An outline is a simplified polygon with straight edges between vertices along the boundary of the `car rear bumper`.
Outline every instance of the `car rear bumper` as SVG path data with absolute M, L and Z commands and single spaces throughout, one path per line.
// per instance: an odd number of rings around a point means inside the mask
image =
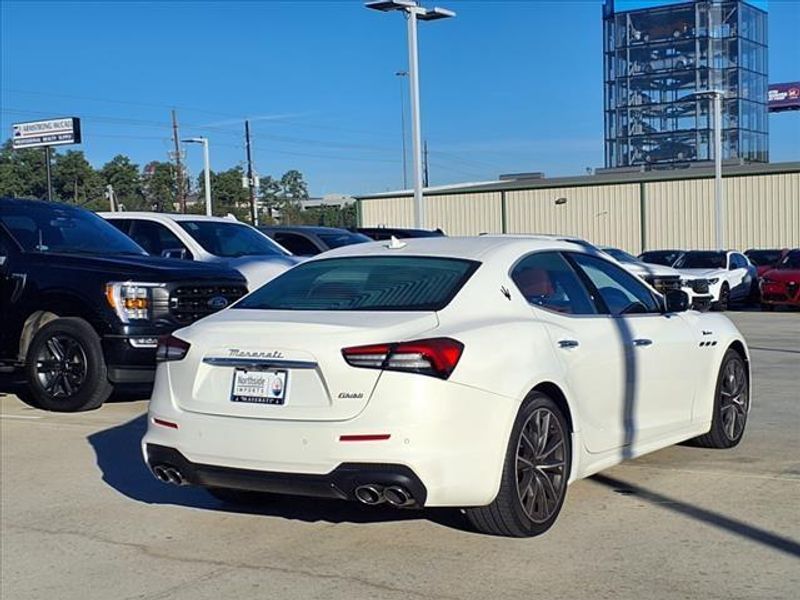
M 144 447 L 147 463 L 151 470 L 162 468 L 172 468 L 179 472 L 184 484 L 215 488 L 226 488 L 347 500 L 356 500 L 355 490 L 362 486 L 373 485 L 384 487 L 397 486 L 409 491 L 415 506 L 425 506 L 427 490 L 415 473 L 405 465 L 358 463 L 342 463 L 329 473 L 319 474 L 275 472 L 225 467 L 191 462 L 176 449 L 157 445 L 149 444 Z
M 519 406 L 519 401 L 470 387 L 419 375 L 383 372 L 367 406 L 354 418 L 338 421 L 258 419 L 204 414 L 180 410 L 170 395 L 168 370 L 159 368 L 151 401 L 147 432 L 142 443 L 144 458 L 153 467 L 154 463 L 149 448 L 160 446 L 179 453 L 197 475 L 187 477 L 188 482 L 208 486 L 234 487 L 303 494 L 325 489 L 325 495 L 343 496 L 327 487 L 340 480 L 343 465 L 369 465 L 356 478 L 361 483 L 376 468 L 407 468 L 425 492 L 424 506 L 476 506 L 490 504 L 497 492 L 511 428 Z M 337 484 L 337 489 L 349 498 L 352 493 L 351 486 Z M 377 439 L 358 436 L 382 436 Z

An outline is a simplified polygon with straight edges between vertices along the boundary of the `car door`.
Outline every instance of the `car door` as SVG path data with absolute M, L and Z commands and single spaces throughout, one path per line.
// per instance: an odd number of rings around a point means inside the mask
M 598 256 L 572 252 L 568 257 L 581 272 L 588 284 L 599 297 L 604 311 L 609 315 L 615 330 L 614 343 L 622 345 L 625 394 L 622 416 L 625 445 L 656 440 L 688 426 L 691 422 L 698 366 L 696 337 L 682 314 L 664 312 L 660 301 L 645 284 L 620 267 Z
M 570 395 L 579 414 L 585 447 L 589 452 L 600 453 L 622 447 L 625 442 L 624 426 L 621 418 L 626 400 L 624 381 L 624 358 L 623 347 L 613 320 L 599 311 L 595 301 L 571 264 L 559 252 L 535 252 L 521 259 L 512 270 L 511 277 L 532 308 L 533 316 L 544 324 L 563 372 Z

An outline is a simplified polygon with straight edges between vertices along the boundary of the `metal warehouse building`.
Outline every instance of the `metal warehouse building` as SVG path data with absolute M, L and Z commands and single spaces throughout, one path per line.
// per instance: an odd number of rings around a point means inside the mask
M 649 249 L 672 248 L 704 249 L 713 247 L 714 207 L 714 168 L 698 167 L 665 171 L 605 172 L 586 176 L 559 178 L 530 177 L 502 178 L 497 181 L 426 188 L 424 194 L 426 227 L 443 229 L 449 235 L 475 235 L 483 233 L 548 233 L 578 236 L 596 244 L 617 246 L 634 253 Z M 741 249 L 751 248 L 800 247 L 800 162 L 733 165 L 724 168 L 725 205 L 725 239 L 727 247 Z M 413 227 L 413 191 L 405 191 L 357 196 L 359 223 L 366 227 L 384 226 Z

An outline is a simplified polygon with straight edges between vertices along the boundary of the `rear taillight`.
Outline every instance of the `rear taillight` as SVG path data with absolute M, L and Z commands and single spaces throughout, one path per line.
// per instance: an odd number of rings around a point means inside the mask
M 190 347 L 189 343 L 172 335 L 160 337 L 156 352 L 156 361 L 160 362 L 181 360 L 185 357 Z
M 464 348 L 463 344 L 450 338 L 434 338 L 414 341 L 343 348 L 342 353 L 347 363 L 354 367 L 371 368 L 419 373 L 447 379 L 458 363 Z

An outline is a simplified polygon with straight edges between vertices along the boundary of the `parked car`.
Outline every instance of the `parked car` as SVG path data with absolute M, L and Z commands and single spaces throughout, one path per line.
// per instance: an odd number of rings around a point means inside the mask
M 237 270 L 247 279 L 248 287 L 253 290 L 301 261 L 254 227 L 231 218 L 183 214 L 144 212 L 108 212 L 99 214 L 133 239 L 151 255 L 191 260 L 221 265 Z
M 751 263 L 755 265 L 757 269 L 757 273 L 759 277 L 763 276 L 766 272 L 776 267 L 789 251 L 788 247 L 781 249 L 750 249 L 743 253 L 747 256 Z
M 228 305 L 247 294 L 246 282 L 238 272 L 215 265 L 206 265 L 148 256 L 142 248 L 94 213 L 69 205 L 26 200 L 0 199 L 0 366 L 5 370 L 23 370 L 30 399 L 44 409 L 60 411 L 88 410 L 100 406 L 116 387 L 153 384 L 158 337 L 191 323 Z
M 644 280 L 660 293 L 665 294 L 671 290 L 682 290 L 688 295 L 691 307 L 697 310 L 708 310 L 712 303 L 713 298 L 709 290 L 709 285 L 707 280 L 701 277 L 687 276 L 670 267 L 656 264 L 649 264 L 642 261 L 621 249 L 609 247 L 601 247 L 600 250 L 611 256 L 625 269 Z
M 267 502 L 271 493 L 317 496 L 402 507 L 462 507 L 478 531 L 507 536 L 531 536 L 545 532 L 559 516 L 568 483 L 632 457 L 692 438 L 705 447 L 730 448 L 741 441 L 749 409 L 750 361 L 744 338 L 724 315 L 689 311 L 686 293 L 672 290 L 663 298 L 612 260 L 583 245 L 546 238 L 490 236 L 469 238 L 409 239 L 401 243 L 350 245 L 294 267 L 225 311 L 177 332 L 162 342 L 157 380 L 141 449 L 153 476 L 166 483 L 202 486 L 224 502 Z
M 712 308 L 719 310 L 726 310 L 731 302 L 757 303 L 759 294 L 756 267 L 742 254 L 735 251 L 704 251 L 688 251 L 675 263 L 674 268 L 684 274 L 694 277 L 701 277 L 708 281 L 713 300 Z
M 760 280 L 761 292 L 761 305 L 764 310 L 773 310 L 775 306 L 783 305 L 787 306 L 800 307 L 800 249 L 793 249 L 786 254 L 777 266 L 765 273 Z
M 360 233 L 352 232 L 346 229 L 328 227 L 300 226 L 263 226 L 258 229 L 287 249 L 294 255 L 306 257 L 313 256 L 325 251 L 342 246 L 373 241 L 372 239 Z
M 445 236 L 445 233 L 440 229 L 431 230 L 408 228 L 382 227 L 358 227 L 353 230 L 357 232 L 379 241 L 388 240 L 392 237 L 400 239 L 405 238 L 437 237 Z
M 682 250 L 668 249 L 666 250 L 654 250 L 641 253 L 638 257 L 642 262 L 673 267 L 678 259 L 682 257 L 684 253 Z

